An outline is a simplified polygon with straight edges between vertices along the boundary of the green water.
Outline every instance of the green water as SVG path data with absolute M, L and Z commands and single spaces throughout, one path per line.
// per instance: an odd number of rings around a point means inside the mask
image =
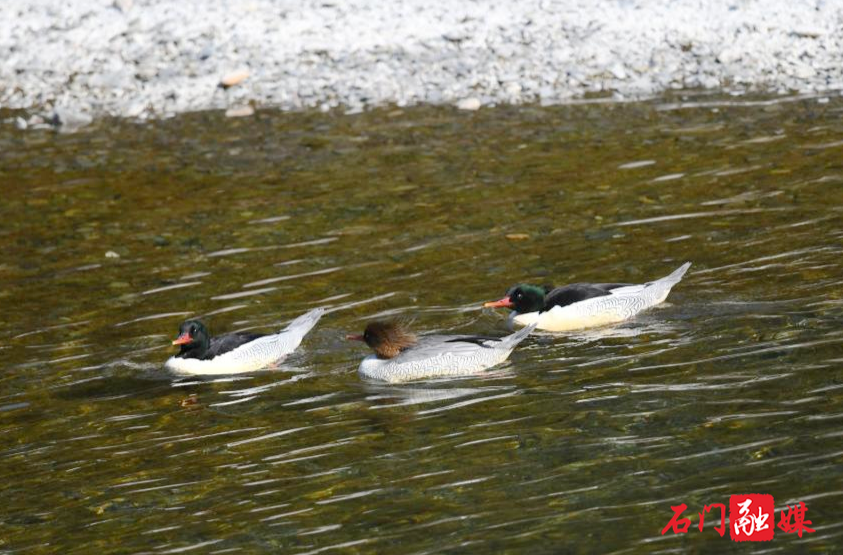
M 730 494 L 772 493 L 778 509 L 803 500 L 816 533 L 799 537 L 778 531 L 765 552 L 836 552 L 843 532 L 843 326 L 843 213 L 843 100 L 680 97 L 643 103 L 497 108 L 468 113 L 442 108 L 385 109 L 360 115 L 259 113 L 253 118 L 227 120 L 219 113 L 189 115 L 148 125 L 106 120 L 72 136 L 0 127 L 0 357 L 0 553 L 585 553 L 746 552 L 747 548 L 715 533 L 716 509 L 702 533 L 696 527 L 703 504 L 728 503 Z M 355 370 L 366 350 L 343 340 L 378 315 L 408 315 L 417 331 L 505 333 L 505 313 L 478 308 L 516 282 L 645 281 L 665 275 L 688 259 L 694 264 L 665 304 L 613 329 L 531 338 L 498 370 L 483 377 L 392 386 L 363 382 Z M 201 314 L 213 331 L 271 330 L 316 305 L 332 309 L 281 371 L 202 382 L 171 379 L 159 370 L 182 318 Z M 693 524 L 687 535 L 659 535 L 680 502 Z

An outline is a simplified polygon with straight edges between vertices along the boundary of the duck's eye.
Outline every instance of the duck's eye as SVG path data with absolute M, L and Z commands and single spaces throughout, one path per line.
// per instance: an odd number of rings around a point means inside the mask
M 190 328 L 190 333 L 191 335 L 195 335 L 197 331 L 197 329 L 195 326 Z

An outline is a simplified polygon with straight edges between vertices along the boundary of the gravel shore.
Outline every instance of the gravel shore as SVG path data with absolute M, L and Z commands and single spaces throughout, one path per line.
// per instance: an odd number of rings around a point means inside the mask
M 668 89 L 699 88 L 732 91 L 758 90 L 779 93 L 843 90 L 843 1 L 665 0 L 474 1 L 372 0 L 5 0 L 0 3 L 0 107 L 25 110 L 68 125 L 82 125 L 103 114 L 134 118 L 164 117 L 187 111 L 224 108 L 231 116 L 248 115 L 253 106 L 271 106 L 289 110 L 343 108 L 351 112 L 383 104 L 454 104 L 467 110 L 502 103 L 561 103 L 592 93 L 608 92 L 620 98 L 647 97 Z

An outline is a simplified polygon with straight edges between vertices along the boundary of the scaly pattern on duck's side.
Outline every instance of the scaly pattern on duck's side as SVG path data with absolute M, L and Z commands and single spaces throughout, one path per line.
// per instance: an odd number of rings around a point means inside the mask
M 480 344 L 472 342 L 459 342 L 456 336 L 433 336 L 421 337 L 416 345 L 391 359 L 380 359 L 373 355 L 367 356 L 361 363 L 359 371 L 364 377 L 394 383 L 428 378 L 471 375 L 479 373 L 506 360 L 516 346 L 531 333 L 536 326 L 532 325 L 499 340 L 482 341 Z

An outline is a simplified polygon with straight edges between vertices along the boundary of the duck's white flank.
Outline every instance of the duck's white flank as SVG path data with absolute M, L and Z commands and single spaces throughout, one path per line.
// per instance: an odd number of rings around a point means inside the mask
M 297 317 L 281 332 L 256 339 L 225 353 L 208 360 L 172 357 L 165 362 L 164 368 L 173 373 L 181 375 L 226 375 L 252 372 L 264 369 L 282 360 L 297 348 L 306 334 L 313 328 L 324 313 L 324 309 L 318 308 Z
M 535 312 L 520 314 L 512 311 L 509 318 L 510 322 L 522 326 L 537 324 L 537 329 L 549 331 L 568 331 L 617 323 L 631 318 L 640 312 L 663 302 L 667 297 L 674 285 L 680 281 L 690 266 L 691 262 L 687 262 L 667 276 L 645 284 L 625 286 L 611 290 L 609 295 L 589 299 L 565 306 L 557 306 L 546 312 Z
M 364 358 L 359 367 L 359 373 L 366 378 L 394 383 L 430 378 L 462 376 L 476 374 L 505 361 L 517 345 L 522 341 L 535 329 L 535 325 L 529 325 L 518 331 L 499 340 L 489 340 L 478 343 L 453 341 L 461 336 L 430 335 L 420 337 L 418 343 L 392 359 L 381 359 L 374 355 L 370 355 Z

